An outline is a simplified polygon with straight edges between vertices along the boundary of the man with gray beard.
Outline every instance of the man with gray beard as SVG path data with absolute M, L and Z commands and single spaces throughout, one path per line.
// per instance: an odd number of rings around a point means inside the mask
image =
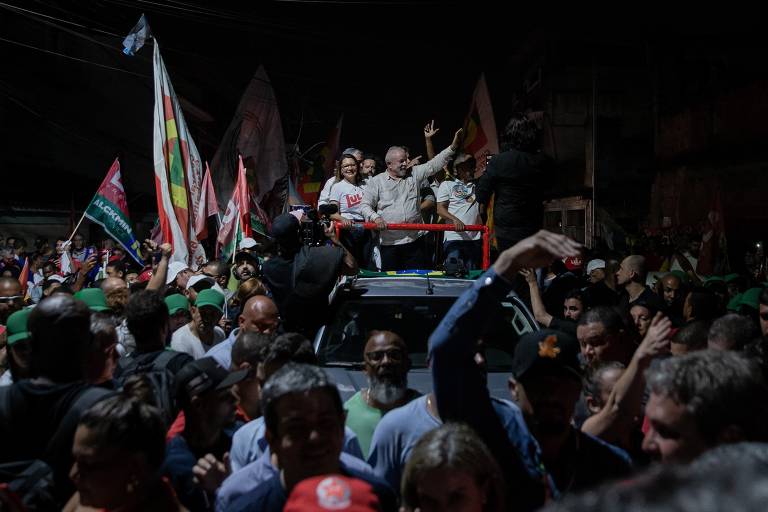
M 364 370 L 367 376 L 369 386 L 355 394 L 343 406 L 347 412 L 346 425 L 357 435 L 363 454 L 367 459 L 374 430 L 384 414 L 393 409 L 404 405 L 419 396 L 418 392 L 407 387 L 407 376 L 410 366 L 406 344 L 400 336 L 390 331 L 371 331 L 364 350 Z

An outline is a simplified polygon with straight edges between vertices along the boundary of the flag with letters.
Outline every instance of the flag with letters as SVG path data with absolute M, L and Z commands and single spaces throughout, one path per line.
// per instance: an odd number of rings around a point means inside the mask
M 88 219 L 104 228 L 105 232 L 120 244 L 124 249 L 139 265 L 143 266 L 144 262 L 140 254 L 140 245 L 135 236 L 130 221 L 125 191 L 122 183 L 119 159 L 115 159 L 102 183 L 85 211 L 85 215 Z

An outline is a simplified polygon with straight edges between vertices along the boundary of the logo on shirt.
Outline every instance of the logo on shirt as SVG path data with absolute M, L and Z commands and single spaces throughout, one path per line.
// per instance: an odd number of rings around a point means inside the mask
M 463 183 L 457 182 L 452 187 L 451 195 L 455 198 L 460 200 L 464 200 L 468 202 L 475 202 L 474 191 L 474 186 L 469 186 Z
M 316 492 L 318 500 L 318 505 L 329 510 L 338 510 L 348 508 L 351 504 L 351 490 L 347 483 L 340 479 L 335 477 L 328 477 L 320 482 L 316 488 Z
M 345 194 L 345 199 L 347 204 L 347 208 L 351 208 L 358 205 L 362 203 L 363 193 L 358 193 L 353 195 L 349 194 Z

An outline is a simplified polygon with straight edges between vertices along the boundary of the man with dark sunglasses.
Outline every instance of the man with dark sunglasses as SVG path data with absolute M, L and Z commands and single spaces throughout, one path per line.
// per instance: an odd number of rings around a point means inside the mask
M 364 369 L 369 385 L 351 397 L 344 405 L 347 414 L 346 425 L 357 435 L 364 456 L 368 457 L 369 450 L 374 430 L 384 414 L 393 409 L 404 405 L 420 395 L 417 391 L 407 388 L 407 375 L 410 368 L 410 361 L 405 341 L 397 334 L 390 331 L 371 331 L 364 350 Z
M 17 279 L 6 277 L 0 278 L 0 325 L 5 325 L 9 316 L 16 311 L 20 310 L 23 306 L 23 297 L 20 283 Z

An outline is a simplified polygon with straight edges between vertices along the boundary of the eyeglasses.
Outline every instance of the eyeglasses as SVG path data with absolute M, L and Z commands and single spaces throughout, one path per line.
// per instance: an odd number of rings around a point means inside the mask
M 405 356 L 404 352 L 400 349 L 390 349 L 388 350 L 383 350 L 367 352 L 365 355 L 368 359 L 374 362 L 379 362 L 383 360 L 386 355 L 391 361 L 400 362 L 404 360 Z

